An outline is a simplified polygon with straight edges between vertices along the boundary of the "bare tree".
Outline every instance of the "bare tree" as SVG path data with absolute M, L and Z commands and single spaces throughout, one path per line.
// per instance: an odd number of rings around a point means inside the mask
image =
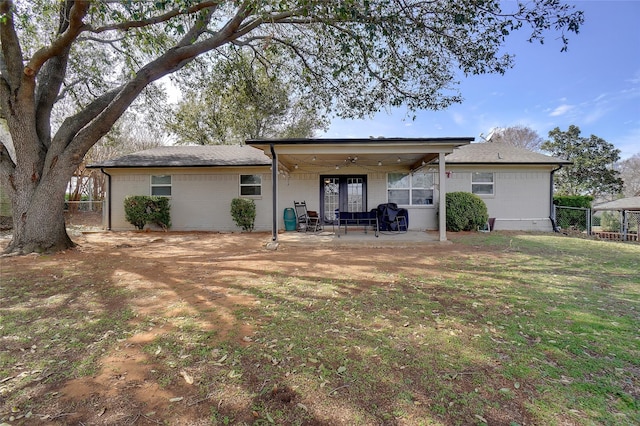
M 636 153 L 631 157 L 619 163 L 619 168 L 620 174 L 624 182 L 624 195 L 628 197 L 640 196 L 640 153 Z
M 84 195 L 96 201 L 103 200 L 105 195 L 105 181 L 104 176 L 100 170 L 85 168 L 88 164 L 101 162 L 108 159 L 138 151 L 169 144 L 169 139 L 162 131 L 149 124 L 150 120 L 132 113 L 125 113 L 108 134 L 92 147 L 85 156 L 84 161 L 74 172 L 68 186 L 68 201 L 81 201 Z M 69 207 L 72 211 L 77 205 L 69 203 Z M 140 126 L 141 122 L 146 124 Z
M 500 143 L 504 143 L 531 150 L 532 151 L 539 151 L 541 146 L 544 141 L 542 137 L 534 130 L 526 126 L 520 125 L 493 129 L 490 135 L 487 139 L 488 142 Z

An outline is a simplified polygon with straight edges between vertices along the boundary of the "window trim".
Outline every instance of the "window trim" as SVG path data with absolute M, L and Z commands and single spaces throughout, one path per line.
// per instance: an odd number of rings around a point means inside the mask
M 471 193 L 477 195 L 481 197 L 491 197 L 495 196 L 495 172 L 483 171 L 476 172 L 471 172 Z M 474 190 L 474 185 L 491 185 L 491 193 L 476 193 Z M 491 181 L 474 181 L 474 176 L 478 174 L 491 174 Z
M 386 193 L 388 203 L 389 201 L 389 190 L 409 190 L 409 204 L 398 204 L 403 206 L 418 207 L 431 207 L 431 208 L 435 206 L 435 201 L 436 173 L 430 172 L 418 172 L 414 173 L 406 172 L 388 172 L 386 178 Z M 431 204 L 413 204 L 413 190 L 430 190 L 432 194 Z M 407 176 L 409 176 L 409 187 L 395 188 L 389 188 L 389 175 L 396 174 Z M 432 175 L 432 187 L 414 187 L 414 174 Z
M 171 174 L 151 174 L 150 177 L 150 195 L 155 196 L 171 198 L 172 194 L 173 179 Z M 158 195 L 153 193 L 154 188 L 166 188 L 169 187 L 169 195 Z M 168 176 L 171 183 L 167 183 L 155 184 L 153 183 L 154 177 L 167 177 Z
M 263 195 L 263 175 L 258 173 L 247 173 L 243 174 L 239 174 L 239 178 L 238 183 L 239 183 L 238 192 L 239 197 L 257 199 L 261 198 Z M 243 184 L 242 181 L 243 176 L 257 176 L 260 180 L 260 184 L 251 183 L 253 184 Z M 242 187 L 259 187 L 259 194 L 242 194 Z

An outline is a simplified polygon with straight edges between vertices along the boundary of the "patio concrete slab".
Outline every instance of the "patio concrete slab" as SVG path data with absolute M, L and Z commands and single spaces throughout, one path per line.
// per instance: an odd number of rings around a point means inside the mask
M 347 234 L 334 232 L 331 230 L 327 230 L 315 233 L 307 232 L 283 232 L 278 235 L 278 242 L 283 245 L 290 246 L 356 246 L 379 247 L 406 247 L 424 244 L 450 244 L 450 241 L 441 242 L 437 231 L 410 231 L 403 233 L 379 233 L 377 238 L 374 232 L 370 231 L 365 233 L 361 230 L 355 229 L 349 231 Z

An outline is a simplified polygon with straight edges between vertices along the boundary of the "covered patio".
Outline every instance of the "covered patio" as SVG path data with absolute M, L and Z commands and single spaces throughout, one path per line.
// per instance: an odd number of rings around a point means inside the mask
M 451 153 L 457 148 L 471 143 L 475 138 L 469 137 L 453 137 L 449 138 L 368 138 L 346 139 L 295 139 L 249 140 L 247 144 L 263 151 L 272 161 L 271 173 L 272 197 L 272 241 L 301 238 L 279 233 L 279 218 L 284 207 L 288 207 L 291 202 L 288 198 L 290 189 L 279 188 L 279 176 L 307 176 L 307 201 L 321 199 L 318 203 L 321 217 L 325 219 L 333 213 L 335 206 L 322 202 L 322 185 L 332 176 L 362 175 L 379 184 L 384 173 L 401 172 L 411 174 L 429 171 L 437 175 L 431 207 L 437 209 L 437 232 L 429 234 L 423 232 L 421 238 L 426 240 L 434 238 L 438 241 L 446 241 L 446 187 L 446 155 Z M 371 234 L 355 232 L 348 235 L 331 235 L 319 233 L 311 237 L 305 234 L 304 238 L 329 239 L 338 243 L 352 239 L 373 239 L 377 243 L 416 239 L 418 234 L 408 233 L 401 235 L 382 235 L 378 238 Z M 360 211 L 365 211 L 376 207 L 379 203 L 387 201 L 386 188 L 369 189 L 365 186 L 363 190 L 365 200 Z M 427 228 L 413 222 L 414 228 Z

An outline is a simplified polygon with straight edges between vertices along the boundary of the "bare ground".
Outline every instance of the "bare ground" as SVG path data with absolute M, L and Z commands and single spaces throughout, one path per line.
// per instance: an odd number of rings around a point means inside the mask
M 401 276 L 414 276 L 446 278 L 449 271 L 434 267 L 440 259 L 469 256 L 481 249 L 468 246 L 434 244 L 411 248 L 325 247 L 311 250 L 283 245 L 276 251 L 266 249 L 267 234 L 163 232 L 95 232 L 81 233 L 77 227 L 74 238 L 79 247 L 56 255 L 0 258 L 0 280 L 25 278 L 70 295 L 65 305 L 75 309 L 99 309 L 117 313 L 126 307 L 133 311 L 131 321 L 136 331 L 99 355 L 99 369 L 90 375 L 58 381 L 45 380 L 51 373 L 46 371 L 34 372 L 42 379 L 22 390 L 25 400 L 37 399 L 38 412 L 18 419 L 20 424 L 138 424 L 171 424 L 190 425 L 223 423 L 222 418 L 233 419 L 233 424 L 269 424 L 269 419 L 256 412 L 254 406 L 267 404 L 276 408 L 302 407 L 305 411 L 314 406 L 314 393 L 303 394 L 289 387 L 262 381 L 258 372 L 251 374 L 251 366 L 243 365 L 245 383 L 228 386 L 222 394 L 211 391 L 203 396 L 189 380 L 194 372 L 168 371 L 148 349 L 150 343 L 175 330 L 175 324 L 165 319 L 197 313 L 200 329 L 215 331 L 207 344 L 214 351 L 230 342 L 239 347 L 254 345 L 252 338 L 266 318 L 251 317 L 251 321 L 242 321 L 236 312 L 242 310 L 250 316 L 258 300 L 243 289 L 243 282 L 255 286 L 272 275 L 332 280 L 349 279 L 359 283 L 359 287 L 345 288 L 345 292 L 355 294 L 372 285 L 392 283 Z M 355 414 L 337 398 L 319 405 L 303 424 L 350 424 Z M 486 415 L 489 424 L 509 424 L 509 419 L 519 418 L 522 424 L 528 424 L 526 410 L 528 395 L 524 393 Z M 391 419 L 377 424 L 432 424 L 419 422 L 420 412 L 430 402 L 417 400 L 401 421 Z M 112 297 L 101 297 L 100 306 L 87 306 L 81 295 L 91 285 L 114 292 Z M 7 419 L 12 408 L 5 405 L 0 394 L 0 418 Z M 484 246 L 481 251 L 486 259 L 501 255 Z M 163 383 L 161 377 L 168 374 L 185 378 Z M 206 377 L 205 370 L 216 366 L 200 366 L 197 376 Z M 479 423 L 470 412 L 462 423 Z M 229 415 L 213 419 L 212 412 Z M 473 384 L 461 382 L 461 390 Z M 128 294 L 126 298 L 119 296 L 119 289 Z M 561 424 L 573 424 L 569 421 L 559 419 Z

